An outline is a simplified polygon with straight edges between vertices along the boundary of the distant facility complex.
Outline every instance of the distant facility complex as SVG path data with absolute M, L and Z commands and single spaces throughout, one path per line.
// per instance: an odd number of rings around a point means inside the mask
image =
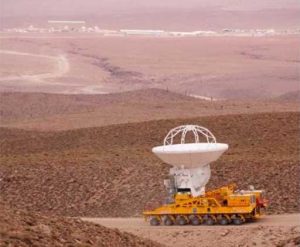
M 167 31 L 163 30 L 141 29 L 131 29 L 109 30 L 101 28 L 97 26 L 91 26 L 87 24 L 85 20 L 47 20 L 47 27 L 35 27 L 32 25 L 26 28 L 15 28 L 5 29 L 0 32 L 13 33 L 15 32 L 20 33 L 60 33 L 64 32 L 73 33 L 96 33 L 100 35 L 107 36 L 119 36 L 123 37 L 130 36 L 162 37 L 190 37 L 213 36 L 270 36 L 277 35 L 296 34 L 300 34 L 300 29 L 292 30 L 285 30 L 263 29 L 252 29 L 248 30 L 238 29 L 224 29 L 216 31 L 207 30 L 189 31 Z
M 86 26 L 86 22 L 84 21 L 67 21 L 53 20 L 49 20 L 48 22 L 48 26 L 50 29 L 60 31 L 58 30 L 73 31 L 80 31 L 81 28 Z
M 166 32 L 162 30 L 134 30 L 126 29 L 122 29 L 119 31 L 125 35 L 134 35 L 151 36 L 163 36 Z

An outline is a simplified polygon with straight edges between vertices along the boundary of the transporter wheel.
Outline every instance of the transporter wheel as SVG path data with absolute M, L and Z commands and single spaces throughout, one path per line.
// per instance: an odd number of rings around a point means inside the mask
M 190 223 L 193 225 L 200 225 L 201 224 L 201 220 L 198 218 L 200 217 L 194 216 L 190 218 Z
M 239 217 L 237 217 L 233 219 L 233 224 L 235 225 L 239 225 L 243 224 L 243 220 Z
M 205 224 L 208 225 L 214 225 L 215 224 L 215 220 L 211 217 L 209 217 L 205 220 Z
M 225 217 L 221 217 L 223 218 L 219 219 L 219 221 L 218 221 L 220 225 L 225 225 L 229 224 L 229 222 L 227 218 Z
M 177 216 L 176 219 L 176 223 L 179 225 L 186 225 L 187 223 L 187 219 L 186 221 L 185 217 L 181 216 Z
M 155 217 L 152 217 L 150 220 L 150 225 L 152 226 L 156 226 L 160 225 L 160 221 Z
M 164 225 L 168 226 L 173 225 L 173 220 L 168 216 L 167 215 L 163 221 Z

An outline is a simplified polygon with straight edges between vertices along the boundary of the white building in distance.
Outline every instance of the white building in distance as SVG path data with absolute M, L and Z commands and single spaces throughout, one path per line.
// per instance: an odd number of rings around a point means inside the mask
M 78 31 L 83 27 L 87 24 L 86 23 L 85 21 L 79 21 L 61 20 L 49 20 L 48 23 L 48 27 L 53 30 L 58 31 Z
M 151 36 L 161 36 L 165 34 L 165 31 L 161 30 L 141 30 L 137 29 L 137 30 L 132 29 L 134 30 L 128 29 L 122 29 L 119 31 L 125 35 L 134 35 Z

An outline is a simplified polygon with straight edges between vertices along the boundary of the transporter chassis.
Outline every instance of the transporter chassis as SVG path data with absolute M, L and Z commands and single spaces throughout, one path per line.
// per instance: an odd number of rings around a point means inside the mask
M 204 224 L 209 225 L 213 225 L 217 224 L 224 225 L 232 224 L 236 225 L 240 225 L 248 221 L 252 221 L 260 217 L 263 212 L 267 202 L 264 200 L 262 195 L 263 191 L 259 190 L 240 191 L 234 192 L 235 184 L 222 187 L 212 191 L 206 192 L 204 196 L 192 197 L 188 194 L 175 194 L 174 197 L 175 201 L 172 203 L 164 205 L 153 210 L 144 211 L 144 217 L 146 221 L 149 221 L 152 226 L 164 225 L 168 226 L 173 225 L 188 225 L 186 224 L 197 225 Z

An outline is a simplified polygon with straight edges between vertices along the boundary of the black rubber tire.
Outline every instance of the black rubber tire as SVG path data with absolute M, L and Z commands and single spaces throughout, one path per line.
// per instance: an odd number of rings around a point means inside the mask
M 200 225 L 201 223 L 200 219 L 198 217 L 194 217 L 190 219 L 190 223 L 193 225 Z
M 239 225 L 243 224 L 243 220 L 239 217 L 237 217 L 233 219 L 233 224 L 235 225 Z
M 223 217 L 218 221 L 220 225 L 225 225 L 229 224 L 229 222 L 227 218 Z
M 186 225 L 187 224 L 187 220 L 182 216 L 177 216 L 176 219 L 176 224 L 179 225 Z
M 164 220 L 164 225 L 169 226 L 173 225 L 173 221 L 172 220 L 170 217 L 166 217 Z
M 152 226 L 156 226 L 160 225 L 160 221 L 156 218 L 151 218 L 150 221 L 150 225 Z
M 205 224 L 208 225 L 214 225 L 215 223 L 214 219 L 210 217 L 209 217 L 205 220 Z

